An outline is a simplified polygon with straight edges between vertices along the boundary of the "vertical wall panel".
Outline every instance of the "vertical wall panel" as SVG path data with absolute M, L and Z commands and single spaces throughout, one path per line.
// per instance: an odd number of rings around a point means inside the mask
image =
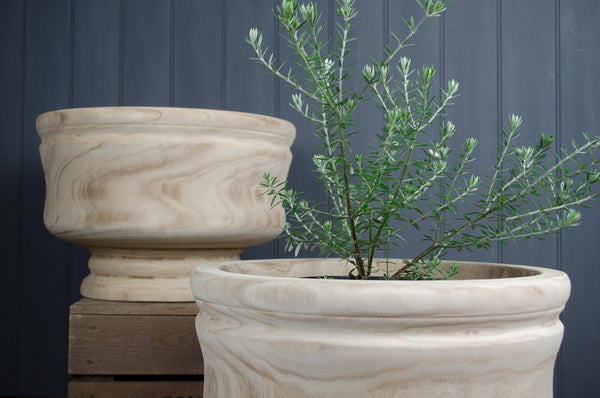
M 439 89 L 441 80 L 444 75 L 444 61 L 442 52 L 440 31 L 443 21 L 441 17 L 428 19 L 422 26 L 422 30 L 415 35 L 411 41 L 412 45 L 400 51 L 399 56 L 406 56 L 411 59 L 411 68 L 415 70 L 410 79 L 418 79 L 417 73 L 421 72 L 423 66 L 432 66 L 436 69 L 435 82 L 432 92 L 436 93 Z M 414 0 L 390 0 L 389 5 L 389 13 L 388 18 L 390 31 L 395 33 L 400 39 L 404 39 L 409 32 L 404 20 L 408 21 L 412 15 L 417 23 L 425 13 Z M 418 231 L 413 228 L 408 228 L 402 232 L 402 240 L 398 240 L 399 247 L 391 254 L 403 258 L 414 258 L 429 245 L 421 239 L 426 231 Z M 435 121 L 428 129 L 428 137 L 421 136 L 418 140 L 422 142 L 438 136 L 440 123 Z M 391 48 L 395 48 L 398 43 L 390 36 L 388 40 Z M 431 195 L 439 191 L 437 187 L 431 187 L 428 191 Z M 420 156 L 419 148 L 414 155 Z
M 475 137 L 479 140 L 471 173 L 482 177 L 490 172 L 491 156 L 495 151 L 498 124 L 497 55 L 497 7 L 495 1 L 450 3 L 445 14 L 444 35 L 445 72 L 443 78 L 444 86 L 450 78 L 459 81 L 459 95 L 447 118 L 456 124 L 456 132 L 450 143 L 455 157 L 462 150 L 465 139 L 469 137 Z M 485 251 L 470 252 L 450 252 L 447 258 L 491 261 L 495 258 L 492 250 Z M 469 28 L 465 29 L 466 24 Z
M 525 2 L 517 0 L 506 0 L 501 2 L 502 34 L 502 122 L 505 126 L 509 114 L 517 114 L 523 117 L 524 122 L 519 139 L 521 143 L 536 145 L 541 134 L 555 134 L 557 130 L 555 123 L 556 100 L 555 41 L 555 23 L 554 4 L 545 0 L 538 0 Z M 546 241 L 532 240 L 525 242 L 510 242 L 502 248 L 500 260 L 504 262 L 526 264 L 549 267 L 556 266 L 557 241 L 555 235 L 549 235 Z
M 275 23 L 273 13 L 269 10 L 273 8 L 273 0 L 262 0 L 250 2 L 242 0 L 227 0 L 225 9 L 226 17 L 226 26 L 225 49 L 226 53 L 224 82 L 226 91 L 225 105 L 228 110 L 259 113 L 269 115 L 274 115 L 275 103 L 273 92 L 275 87 L 275 78 L 267 74 L 253 61 L 248 59 L 254 54 L 252 50 L 245 40 L 250 28 L 257 27 L 264 32 L 264 41 L 272 44 L 275 40 Z
M 389 39 L 387 10 L 390 0 L 375 0 L 367 2 L 357 2 L 355 5 L 359 15 L 353 20 L 354 30 L 357 40 L 350 42 L 352 57 L 346 60 L 346 64 L 356 63 L 352 73 L 356 77 L 346 84 L 356 92 L 360 92 L 366 84 L 362 76 L 362 69 L 364 65 L 373 65 L 374 60 L 379 63 L 385 58 L 384 47 Z M 379 145 L 377 135 L 382 134 L 384 124 L 383 120 L 384 112 L 376 106 L 376 101 L 363 101 L 356 110 L 355 120 L 361 132 L 351 138 L 353 153 L 367 153 Z M 378 250 L 375 255 L 385 257 L 387 253 L 383 250 Z M 367 93 L 367 98 L 372 98 L 373 94 L 369 89 Z M 391 73 L 397 73 L 392 65 Z M 369 21 L 382 21 L 379 23 L 369 23 Z
M 441 62 L 440 55 L 440 29 L 441 17 L 428 19 L 421 27 L 421 31 L 414 35 L 411 41 L 412 44 L 401 51 L 399 55 L 404 55 L 412 59 L 412 67 L 420 70 L 423 65 L 433 65 L 436 69 L 439 79 Z M 405 38 L 408 33 L 408 29 L 404 21 L 413 16 L 416 23 L 420 20 L 424 14 L 423 10 L 419 7 L 416 1 L 412 0 L 398 0 L 400 1 L 389 0 L 388 14 L 389 30 L 394 33 L 401 39 Z M 391 37 L 388 38 L 390 47 L 395 47 L 396 43 Z
M 353 57 L 346 60 L 346 64 L 356 63 L 353 72 L 356 76 L 348 85 L 355 91 L 360 91 L 365 85 L 361 72 L 364 65 L 372 65 L 374 59 L 379 62 L 383 59 L 385 42 L 387 38 L 387 17 L 384 13 L 388 0 L 375 0 L 367 2 L 356 2 L 356 8 L 359 15 L 353 20 L 354 30 L 357 40 L 350 42 Z M 375 143 L 376 135 L 381 133 L 383 125 L 382 120 L 383 112 L 376 107 L 374 102 L 363 102 L 356 110 L 356 121 L 364 133 L 353 137 L 353 148 L 355 152 L 361 153 L 367 150 L 369 145 Z M 367 21 L 382 21 L 382 23 L 367 23 Z
M 22 255 L 20 289 L 20 310 L 22 319 L 19 352 L 20 361 L 18 383 L 20 393 L 26 396 L 66 395 L 67 340 L 66 293 L 66 245 L 55 238 L 45 229 L 41 222 L 44 196 L 44 181 L 38 149 L 40 141 L 35 128 L 35 119 L 42 112 L 69 106 L 70 38 L 70 0 L 48 2 L 43 0 L 33 0 L 26 3 L 25 37 L 24 138 L 23 159 L 22 242 Z
M 293 156 L 288 178 L 288 186 L 302 193 L 304 197 L 327 206 L 327 198 L 322 184 L 314 172 L 313 155 L 319 151 L 318 147 L 320 140 L 315 134 L 315 125 L 306 119 L 290 106 L 292 102 L 291 95 L 296 92 L 281 81 L 277 81 L 276 93 L 278 100 L 277 106 L 278 116 L 293 123 L 296 128 L 296 138 L 292 147 Z M 282 28 L 277 28 L 279 38 L 275 37 L 271 47 L 277 50 L 277 54 L 281 62 L 285 62 L 285 74 L 291 67 L 295 76 L 302 79 L 303 75 L 302 68 L 290 59 L 295 53 L 289 46 L 284 36 Z M 326 23 L 330 20 L 332 11 L 330 0 L 321 0 L 316 2 L 318 9 L 322 14 L 321 21 Z M 278 257 L 293 257 L 295 253 L 285 251 L 285 238 L 279 238 L 276 249 Z M 317 257 L 320 253 L 303 249 L 299 253 L 299 257 Z M 321 41 L 328 41 L 330 32 L 325 28 L 321 33 L 320 37 Z M 323 57 L 328 57 L 329 47 L 322 50 Z M 278 0 L 273 3 L 278 4 Z
M 120 0 L 97 1 L 93 0 L 77 0 L 74 4 L 75 21 L 74 32 L 74 65 L 73 76 L 74 82 L 73 103 L 75 107 L 108 106 L 118 105 L 119 97 L 119 24 Z
M 275 109 L 275 92 L 276 82 L 274 77 L 265 73 L 254 61 L 248 60 L 253 53 L 251 47 L 245 42 L 250 27 L 257 27 L 264 32 L 264 43 L 275 43 L 275 20 L 272 12 L 273 0 L 263 0 L 250 2 L 242 0 L 228 0 L 224 9 L 226 25 L 225 48 L 225 72 L 223 84 L 225 85 L 225 108 L 231 110 L 256 113 L 268 115 L 274 115 Z M 249 248 L 243 253 L 243 258 L 272 258 L 275 250 L 275 243 L 271 242 L 266 244 Z
M 222 93 L 221 86 L 223 78 L 222 52 L 224 51 L 222 32 L 222 3 L 218 0 L 199 1 L 195 0 L 182 0 L 174 2 L 174 89 L 174 105 L 184 107 L 209 108 L 218 109 L 222 107 Z
M 138 106 L 169 106 L 170 93 L 171 61 L 170 1 L 166 0 L 126 0 L 123 6 L 123 57 L 122 61 L 123 105 Z
M 17 335 L 19 327 L 18 305 L 19 243 L 19 236 L 14 232 L 19 231 L 19 196 L 20 168 L 21 106 L 22 94 L 21 90 L 22 74 L 22 3 L 17 0 L 0 2 L 0 13 L 3 17 L 0 27 L 0 52 L 4 58 L 0 65 L 0 135 L 0 181 L 2 185 L 0 203 L 3 225 L 0 235 L 1 248 L 4 258 L 2 285 L 0 289 L 0 318 L 2 322 L 0 329 L 0 396 L 17 394 L 16 380 L 17 376 Z
M 600 374 L 600 308 L 600 268 L 598 264 L 600 249 L 598 232 L 600 224 L 600 209 L 597 203 L 592 210 L 581 209 L 583 216 L 581 225 L 566 232 L 563 238 L 562 253 L 561 257 L 563 268 L 570 276 L 572 284 L 571 296 L 563 316 L 565 331 L 562 354 L 563 358 L 563 398 L 598 396 L 599 387 L 598 378 Z M 574 139 L 582 143 L 581 132 L 588 131 L 594 136 L 600 135 L 600 78 L 598 72 L 600 61 L 600 3 L 594 0 L 562 1 L 560 3 L 561 40 L 560 44 L 561 84 L 561 125 L 563 146 L 570 145 L 569 140 Z

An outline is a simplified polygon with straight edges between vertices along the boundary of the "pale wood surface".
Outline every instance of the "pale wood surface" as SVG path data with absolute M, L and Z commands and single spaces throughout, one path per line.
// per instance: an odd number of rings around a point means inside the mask
M 125 374 L 203 375 L 202 353 L 194 329 L 195 308 L 193 303 L 133 303 L 111 302 L 85 299 L 72 306 L 69 331 L 69 373 L 86 375 L 99 374 L 112 375 Z
M 150 315 L 159 315 L 174 316 L 172 315 L 195 316 L 198 312 L 198 307 L 193 303 L 159 303 L 125 302 L 117 302 L 84 298 L 70 306 L 70 315 L 137 315 L 141 316 Z
M 148 107 L 107 107 L 70 109 L 45 113 L 37 118 L 37 127 L 41 138 L 40 151 L 46 182 L 44 222 L 50 232 L 62 239 L 85 245 L 115 247 L 180 248 L 241 248 L 270 241 L 279 234 L 283 225 L 283 210 L 271 211 L 269 199 L 261 194 L 263 189 L 259 185 L 265 172 L 285 180 L 291 160 L 290 146 L 296 131 L 291 123 L 267 116 L 235 112 L 195 109 Z
M 193 302 L 193 297 L 191 293 L 189 276 L 195 267 L 237 260 L 242 249 L 151 249 L 141 248 L 133 249 L 89 247 L 92 254 L 88 263 L 90 274 L 82 281 L 81 292 L 84 297 L 107 300 L 124 301 L 159 302 Z
M 59 238 L 86 246 L 92 253 L 89 263 L 90 274 L 81 285 L 82 296 L 91 298 L 126 301 L 194 301 L 188 286 L 192 266 L 236 258 L 245 247 L 269 242 L 280 234 L 284 223 L 284 212 L 278 205 L 273 209 L 260 184 L 266 172 L 285 181 L 292 157 L 290 147 L 295 135 L 295 127 L 289 122 L 264 115 L 216 110 L 157 107 L 98 107 L 69 109 L 44 113 L 38 117 L 36 125 L 41 139 L 40 152 L 45 180 L 44 222 L 48 230 Z
M 315 397 L 474 398 L 551 398 L 554 362 L 562 339 L 563 326 L 558 317 L 569 295 L 569 280 L 564 273 L 548 269 L 465 262 L 460 262 L 467 279 L 432 281 L 363 281 L 312 279 L 298 277 L 314 275 L 344 275 L 349 271 L 344 263 L 336 259 L 282 259 L 245 261 L 195 270 L 192 276 L 192 289 L 200 309 L 195 323 L 205 360 L 205 396 L 213 398 Z
M 193 398 L 201 398 L 203 395 L 203 381 L 101 381 L 95 382 L 89 381 L 71 380 L 68 385 L 68 398 L 174 398 L 178 397 Z

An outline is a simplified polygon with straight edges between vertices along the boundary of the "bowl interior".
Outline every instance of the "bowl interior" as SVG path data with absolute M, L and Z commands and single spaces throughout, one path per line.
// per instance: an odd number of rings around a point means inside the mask
M 256 260 L 231 263 L 222 265 L 219 269 L 228 272 L 251 275 L 279 277 L 295 277 L 346 276 L 351 269 L 352 265 L 343 260 L 335 259 L 288 259 L 284 261 L 280 260 Z M 518 266 L 503 264 L 460 261 L 460 272 L 451 279 L 456 280 L 472 280 L 528 277 L 542 274 L 539 270 L 533 267 Z M 389 260 L 379 259 L 376 265 L 381 269 L 387 269 L 392 272 L 403 265 L 403 260 L 394 258 Z M 443 261 L 442 268 L 447 269 L 455 262 L 451 261 Z

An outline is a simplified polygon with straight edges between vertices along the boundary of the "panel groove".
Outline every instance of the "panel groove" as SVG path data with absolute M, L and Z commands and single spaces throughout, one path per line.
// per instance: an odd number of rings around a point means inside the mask
M 333 44 L 335 39 L 334 36 L 335 31 L 334 27 L 335 23 L 336 5 L 336 1 L 334 0 L 329 0 L 328 26 L 328 30 L 329 46 L 330 51 L 333 51 Z
M 560 155 L 560 149 L 562 145 L 562 133 L 561 128 L 562 118 L 561 114 L 562 108 L 562 102 L 561 97 L 562 93 L 561 86 L 562 81 L 561 77 L 561 47 L 560 0 L 555 0 L 555 94 L 556 101 L 555 104 L 555 152 Z M 560 349 L 556 358 L 555 385 L 557 398 L 564 398 L 563 385 L 563 350 Z M 563 242 L 562 235 L 556 235 L 556 261 L 557 269 L 563 270 Z M 562 321 L 562 313 L 559 317 Z
M 328 25 L 329 29 L 328 29 L 329 51 L 333 52 L 334 45 L 333 44 L 335 39 L 334 36 L 335 31 L 334 29 L 336 9 L 336 4 L 335 0 L 329 0 L 328 17 Z M 330 212 L 332 211 L 332 203 L 330 198 L 328 198 L 327 203 L 327 211 Z
M 555 150 L 558 155 L 562 144 L 561 124 L 562 120 L 561 114 L 562 106 L 562 102 L 561 98 L 562 94 L 561 85 L 561 43 L 560 14 L 560 0 L 555 0 L 555 86 L 556 96 L 555 123 Z M 562 257 L 562 235 L 556 235 L 557 243 L 556 247 L 557 251 L 556 255 L 557 257 L 556 262 L 558 270 L 562 270 L 563 266 Z
M 124 38 L 124 0 L 120 0 L 119 9 L 119 55 L 118 59 L 119 65 L 118 91 L 119 92 L 118 101 L 118 105 L 122 106 L 124 102 Z
M 70 109 L 74 106 L 74 67 L 75 39 L 74 31 L 75 27 L 75 4 L 74 0 L 70 0 L 69 5 L 69 10 L 70 14 L 69 18 L 70 22 L 69 31 L 69 70 L 68 72 L 69 76 L 68 85 L 69 83 L 68 92 L 68 101 Z
M 69 7 L 70 16 L 69 17 L 70 24 L 69 29 L 69 60 L 68 83 L 68 108 L 74 108 L 74 76 L 75 54 L 75 0 L 70 0 Z M 71 304 L 70 300 L 71 294 L 72 262 L 71 244 L 65 244 L 65 291 L 65 309 Z M 65 310 L 64 321 L 68 327 L 68 314 Z
M 502 93 L 503 83 L 502 74 L 503 74 L 502 61 L 502 0 L 497 0 L 496 4 L 497 20 L 497 41 L 496 45 L 497 55 L 497 137 L 496 142 L 502 142 L 503 107 L 503 98 Z M 503 247 L 498 243 L 494 244 L 497 255 L 497 259 L 501 264 L 503 261 Z
M 221 47 L 221 67 L 223 72 L 221 75 L 221 109 L 226 109 L 227 99 L 227 86 L 226 82 L 227 74 L 225 71 L 227 71 L 227 7 L 227 0 L 222 0 L 221 5 Z
M 275 54 L 276 64 L 277 68 L 281 64 L 280 59 L 280 46 L 279 23 L 274 12 L 273 17 L 274 23 L 273 32 L 274 42 L 273 49 Z M 281 117 L 281 110 L 280 103 L 281 99 L 280 86 L 282 84 L 279 79 L 273 79 L 274 87 L 274 117 Z M 280 258 L 280 245 L 276 243 L 272 245 L 272 252 L 273 258 Z M 279 0 L 273 0 L 273 10 L 275 10 L 277 6 Z M 279 237 L 275 239 L 275 242 L 278 242 L 280 238 Z
M 439 92 L 440 96 L 445 84 L 446 79 L 447 81 L 446 72 L 446 42 L 445 38 L 446 34 L 445 12 L 440 17 L 439 23 L 440 27 L 439 32 L 439 64 Z M 448 119 L 447 115 L 443 115 L 440 120 L 440 130 L 443 125 Z M 440 193 L 444 196 L 446 195 L 446 187 L 442 185 L 439 189 L 440 189 Z M 446 231 L 446 226 L 442 225 L 440 229 L 442 234 L 445 235 Z
M 382 58 L 386 58 L 385 47 L 386 49 L 389 45 L 389 30 L 390 32 L 389 23 L 389 0 L 384 0 L 383 5 L 383 17 L 382 15 L 383 23 L 383 30 L 382 28 L 383 39 L 382 41 L 384 46 L 383 51 Z
M 273 19 L 274 23 L 273 30 L 274 43 L 273 48 L 275 59 L 275 63 L 277 67 L 281 64 L 280 60 L 279 49 L 280 44 L 279 25 L 276 15 L 273 12 Z M 280 98 L 280 93 L 279 86 L 280 88 L 280 83 L 279 79 L 273 79 L 274 95 L 275 100 L 274 103 L 274 115 L 279 118 L 280 114 L 280 106 L 279 102 Z M 277 7 L 278 0 L 273 0 L 273 9 Z
M 440 88 L 444 88 L 446 77 L 446 67 L 445 63 L 446 59 L 445 52 L 445 48 L 446 44 L 445 39 L 446 32 L 445 21 L 445 14 L 442 14 L 439 19 L 440 23 L 439 36 L 439 60 L 440 64 L 439 69 L 439 82 Z M 445 115 L 442 119 L 442 122 L 446 120 Z
M 170 67 L 169 88 L 169 106 L 174 106 L 175 90 L 175 0 L 170 0 L 170 13 L 169 20 L 170 28 L 169 26 L 170 42 L 170 62 L 169 69 Z

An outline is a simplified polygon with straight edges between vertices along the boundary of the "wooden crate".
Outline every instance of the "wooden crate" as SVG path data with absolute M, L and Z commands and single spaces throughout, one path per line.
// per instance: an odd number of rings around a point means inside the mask
M 152 398 L 201 397 L 203 368 L 202 356 L 195 332 L 194 323 L 197 308 L 194 303 L 149 303 L 117 302 L 83 299 L 70 307 L 68 370 L 71 377 L 68 388 L 69 398 Z

